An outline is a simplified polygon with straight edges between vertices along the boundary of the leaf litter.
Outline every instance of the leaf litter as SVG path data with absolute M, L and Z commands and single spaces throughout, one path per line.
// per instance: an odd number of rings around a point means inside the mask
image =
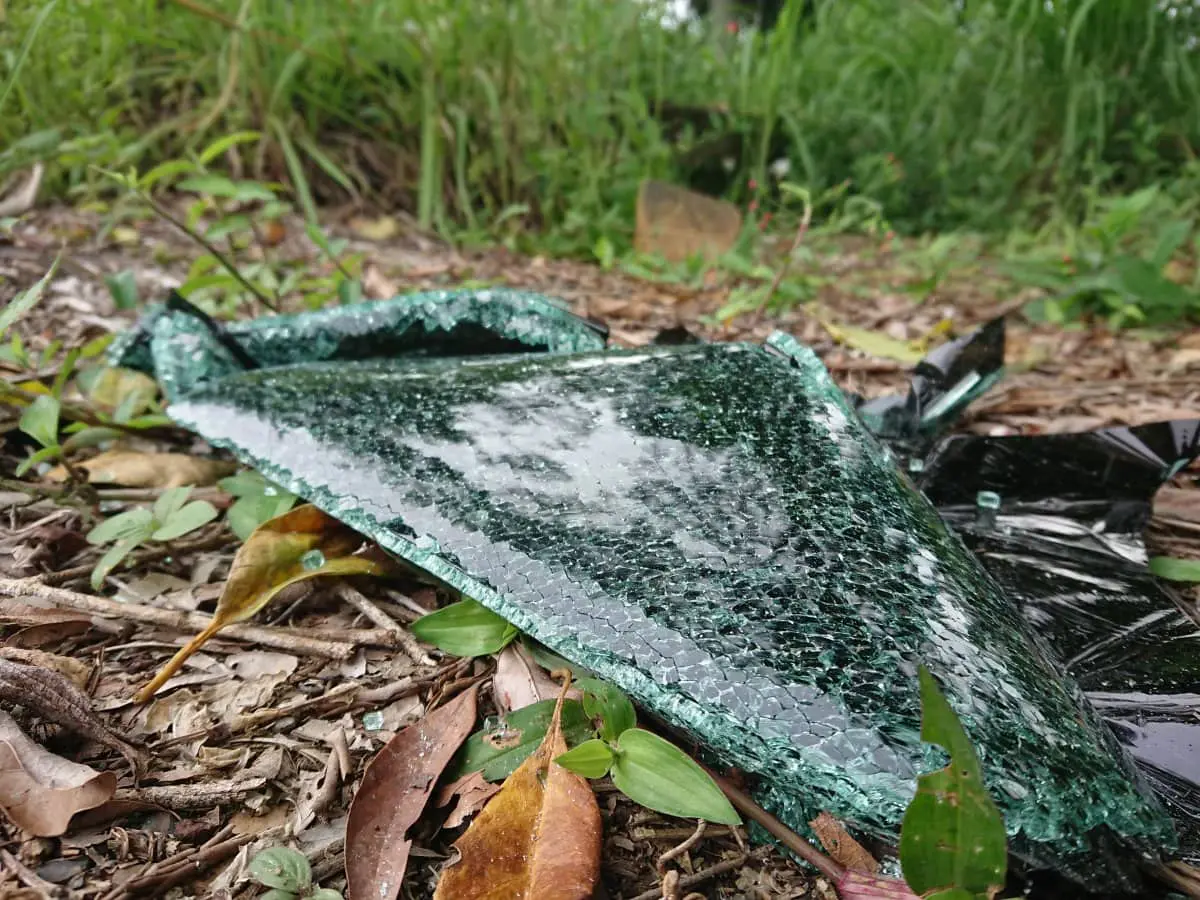
M 182 677 L 204 678 L 134 708 L 128 698 L 175 649 L 189 627 L 160 613 L 212 609 L 231 562 L 232 537 L 193 551 L 187 539 L 130 556 L 124 585 L 157 572 L 192 585 L 147 597 L 122 594 L 121 609 L 77 610 L 26 595 L 0 597 L 0 643 L 38 648 L 87 664 L 91 673 L 82 694 L 122 738 L 154 746 L 140 788 L 121 774 L 114 800 L 97 808 L 103 843 L 72 844 L 89 811 L 78 814 L 66 836 L 21 844 L 18 832 L 0 819 L 0 835 L 27 871 L 54 877 L 69 897 L 160 895 L 176 884 L 184 896 L 255 896 L 244 877 L 251 846 L 298 845 L 312 862 L 315 883 L 340 887 L 347 810 L 364 769 L 383 743 L 436 696 L 488 676 L 488 661 L 429 665 L 398 652 L 377 627 L 321 585 L 295 596 L 289 587 L 257 614 L 255 635 L 274 640 L 256 647 L 237 625 L 216 635 Z M 567 261 L 526 260 L 506 252 L 461 253 L 405 234 L 384 244 L 357 243 L 377 281 L 412 289 L 453 287 L 466 281 L 528 288 L 566 298 L 577 312 L 607 318 L 616 342 L 635 347 L 673 329 L 709 339 L 759 340 L 778 327 L 814 347 L 843 387 L 872 397 L 903 384 L 905 365 L 886 356 L 908 356 L 949 319 L 958 334 L 1012 306 L 1011 295 L 984 270 L 949 275 L 924 303 L 911 302 L 899 256 L 853 237 L 823 248 L 812 264 L 831 276 L 822 289 L 822 312 L 843 339 L 839 343 L 804 307 L 721 322 L 714 316 L 737 283 L 716 270 L 697 282 L 648 281 Z M 1199 403 L 1195 341 L 1013 323 L 1009 336 L 1014 374 L 969 412 L 963 431 L 994 434 L 1043 433 L 1139 422 L 1195 411 Z M 83 539 L 98 517 L 59 482 L 40 482 L 32 473 L 1 484 L 0 576 L 41 579 L 78 591 L 100 552 Z M 683 882 L 702 874 L 699 890 L 727 899 L 833 897 L 831 884 L 802 872 L 776 852 L 760 849 L 747 855 L 726 829 L 714 827 L 677 859 Z M 688 837 L 692 830 L 630 803 L 606 779 L 595 783 L 603 825 L 602 881 L 611 897 L 662 896 L 661 879 L 650 861 Z M 41 352 L 53 337 L 77 348 L 126 326 L 129 313 L 114 313 L 104 284 L 61 271 L 44 285 L 43 298 L 16 326 L 30 352 Z M 57 252 L 58 234 L 68 235 L 68 255 L 102 272 L 111 266 L 85 213 L 35 213 L 13 237 L 0 294 L 41 280 Z M 405 889 L 414 899 L 431 897 L 439 861 L 446 858 L 457 828 L 436 828 L 458 797 L 464 823 L 483 800 L 467 799 L 497 786 L 477 771 L 442 785 L 414 827 Z M 1158 495 L 1150 537 L 1155 555 L 1187 561 L 1200 557 L 1200 521 L 1194 469 Z M 64 758 L 116 776 L 124 767 L 101 743 L 82 744 L 42 712 L 19 705 L 14 713 L 27 735 Z M 182 278 L 192 253 L 166 229 L 147 222 L 140 245 L 127 245 L 120 265 Z M 382 591 L 361 588 L 381 613 L 404 626 L 420 609 L 455 601 L 401 576 Z M 325 735 L 343 728 L 352 770 L 306 828 L 287 834 L 305 784 L 323 791 L 327 772 L 342 765 Z M 134 440 L 129 451 L 214 459 L 213 451 L 188 435 L 168 430 Z M 239 483 L 240 535 L 292 502 Z M 98 404 L 113 410 L 143 387 L 111 372 L 92 384 Z M 163 488 L 95 485 L 106 512 L 153 499 Z M 889 885 L 870 886 L 871 875 L 847 872 L 843 896 L 888 896 Z M 502 714 L 494 695 L 515 689 L 509 673 L 496 685 L 482 681 L 480 714 Z M 298 661 L 290 672 L 265 662 L 233 665 L 236 653 L 278 652 Z M 3 449 L 3 472 L 12 472 L 24 456 L 9 437 Z M 14 435 L 19 411 L 0 406 L 0 434 Z M 373 716 L 383 709 L 408 710 L 379 731 Z M 11 889 L 14 869 L 0 857 L 0 890 Z M 231 834 L 234 816 L 259 828 L 255 834 Z M 112 818 L 116 803 L 142 810 L 138 818 Z M 323 653 L 292 640 L 327 638 Z M 157 799 L 177 811 L 174 817 L 149 804 Z M 1179 583 L 1193 605 L 1200 592 Z M 298 726 L 326 722 L 319 735 Z

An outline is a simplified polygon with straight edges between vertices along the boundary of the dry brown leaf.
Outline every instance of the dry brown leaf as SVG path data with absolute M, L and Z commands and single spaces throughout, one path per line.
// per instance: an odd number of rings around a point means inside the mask
M 227 625 L 250 618 L 264 607 L 284 588 L 306 579 L 324 575 L 383 574 L 385 568 L 379 557 L 371 558 L 351 555 L 363 541 L 356 532 L 307 503 L 262 524 L 250 536 L 237 553 L 210 624 L 178 652 L 149 683 L 135 695 L 134 702 L 145 703 L 177 672 L 184 662 L 211 637 Z
M 16 662 L 52 670 L 62 675 L 79 689 L 85 688 L 90 678 L 92 670 L 87 664 L 73 658 L 40 650 L 9 646 L 0 646 L 0 657 Z
M 504 713 L 556 697 L 560 691 L 559 685 L 555 683 L 519 642 L 513 642 L 506 646 L 497 658 L 496 671 L 493 680 L 493 693 L 500 712 Z M 580 697 L 580 691 L 569 692 L 568 697 Z
M 837 884 L 837 896 L 843 900 L 920 900 L 903 880 L 885 877 L 851 870 L 847 870 Z
M 125 487 L 166 488 L 189 485 L 204 486 L 215 484 L 219 479 L 231 474 L 237 469 L 235 463 L 172 453 L 147 453 L 115 450 L 102 453 L 76 465 L 87 473 L 89 483 L 117 485 Z M 47 473 L 47 479 L 63 482 L 67 475 L 65 467 L 59 466 Z
M 408 831 L 419 818 L 440 775 L 476 725 L 476 693 L 473 687 L 453 700 L 397 734 L 372 761 L 352 802 L 346 830 L 346 871 L 348 900 L 394 900 L 399 894 L 412 844 L 406 837 Z
M 92 616 L 72 611 L 28 606 L 5 598 L 0 598 L 0 626 L 13 626 L 21 629 L 5 640 L 6 646 L 13 647 L 35 648 L 48 643 L 58 643 L 67 637 L 83 633 L 92 627 Z
M 809 823 L 828 855 L 847 869 L 873 874 L 879 872 L 879 863 L 864 847 L 851 836 L 841 822 L 828 813 L 823 811 Z
M 454 845 L 461 857 L 443 870 L 433 900 L 586 900 L 591 897 L 599 875 L 601 847 L 601 819 L 595 796 L 587 781 L 552 761 L 568 749 L 561 730 L 560 719 L 564 689 L 543 743 L 504 783 L 501 790 Z
M 99 807 L 114 796 L 118 779 L 112 772 L 101 772 L 56 756 L 29 739 L 7 713 L 0 711 L 0 807 L 17 826 L 39 837 L 53 837 L 64 834 L 76 812 Z
M 444 828 L 450 829 L 459 827 L 469 818 L 477 813 L 502 788 L 502 784 L 485 781 L 481 770 L 466 775 L 446 786 L 440 791 L 436 801 L 436 807 L 446 807 L 457 797 L 457 801 L 443 825 Z

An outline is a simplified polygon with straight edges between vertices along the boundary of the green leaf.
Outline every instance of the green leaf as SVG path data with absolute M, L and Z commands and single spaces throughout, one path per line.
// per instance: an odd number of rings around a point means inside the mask
M 41 395 L 31 402 L 22 415 L 19 422 L 20 430 L 32 437 L 44 448 L 58 445 L 58 431 L 60 412 L 60 402 L 53 396 Z
M 15 474 L 19 477 L 23 476 L 28 471 L 35 466 L 45 461 L 56 458 L 62 455 L 64 451 L 64 447 L 57 445 L 43 448 L 34 453 L 17 467 Z
M 70 438 L 63 442 L 62 447 L 64 453 L 70 453 L 82 448 L 96 446 L 107 441 L 116 439 L 122 436 L 123 432 L 118 429 L 102 426 L 85 426 L 74 432 Z
M 194 193 L 204 196 L 221 197 L 239 202 L 258 201 L 272 201 L 276 196 L 268 186 L 252 181 L 235 181 L 223 176 L 206 174 L 196 176 L 183 180 L 177 185 L 177 189 Z
M 191 486 L 186 485 L 166 489 L 160 494 L 153 507 L 153 517 L 159 525 L 163 525 L 170 520 L 173 515 L 183 507 L 192 490 Z
M 636 726 L 636 712 L 632 702 L 621 690 L 612 685 L 594 678 L 585 678 L 576 682 L 576 686 L 583 690 L 583 707 L 588 716 L 594 719 L 599 717 L 601 721 L 600 734 L 605 741 L 616 741 L 622 733 Z
M 412 633 L 419 639 L 451 654 L 462 657 L 471 657 L 487 655 L 498 652 L 519 634 L 518 630 L 500 616 L 473 600 L 466 599 L 426 615 L 415 621 L 411 627 Z
M 608 744 L 603 740 L 592 738 L 553 760 L 559 765 L 585 778 L 600 778 L 607 774 L 614 760 L 614 756 Z
M 127 310 L 136 308 L 140 300 L 135 276 L 132 270 L 126 269 L 114 275 L 106 275 L 104 279 L 117 309 L 122 310 Z
M 0 336 L 2 336 L 39 301 L 49 282 L 56 272 L 61 258 L 61 253 L 55 259 L 46 273 L 41 279 L 29 288 L 17 294 L 0 312 Z
M 295 893 L 305 891 L 311 884 L 311 869 L 305 855 L 294 849 L 283 847 L 273 847 L 260 852 L 249 862 L 248 871 L 250 877 L 265 886 Z
M 261 494 L 241 497 L 228 510 L 226 520 L 231 529 L 240 540 L 245 541 L 259 525 L 290 510 L 297 500 L 294 495 L 281 490 L 276 496 L 269 496 Z
M 551 722 L 556 701 L 549 699 L 519 709 L 497 719 L 469 737 L 451 765 L 452 778 L 456 778 L 480 770 L 488 781 L 497 781 L 506 778 L 539 746 Z M 569 747 L 579 744 L 593 737 L 594 733 L 589 719 L 578 701 L 566 700 L 563 705 L 561 721 L 564 737 Z
M 1149 559 L 1149 568 L 1155 575 L 1168 580 L 1186 582 L 1200 582 L 1200 560 L 1191 560 L 1160 556 Z
M 1129 256 L 1117 256 L 1112 261 L 1111 265 L 1123 291 L 1146 307 L 1153 307 L 1169 313 L 1181 313 L 1195 304 L 1197 298 L 1191 292 L 1167 278 L 1147 261 Z
M 109 518 L 98 524 L 87 534 L 86 539 L 89 544 L 99 545 L 115 541 L 137 539 L 139 543 L 149 537 L 155 527 L 154 518 L 150 511 L 142 507 L 138 507 Z
M 190 532 L 216 519 L 219 514 L 217 509 L 209 502 L 201 500 L 189 503 L 178 510 L 151 535 L 154 540 L 165 541 L 172 540 Z
M 107 575 L 114 568 L 133 550 L 142 542 L 142 538 L 130 538 L 117 541 L 98 561 L 91 574 L 91 585 L 94 590 L 100 590 Z
M 198 171 L 197 165 L 189 160 L 169 160 L 154 167 L 138 179 L 138 186 L 146 191 L 159 181 L 176 175 L 193 173 Z
M 344 900 L 343 895 L 339 892 L 330 888 L 320 888 L 307 895 L 306 900 Z
M 643 806 L 662 813 L 683 818 L 701 818 L 711 822 L 732 825 L 740 824 L 740 818 L 718 786 L 701 767 L 681 750 L 655 734 L 638 728 L 624 731 L 617 744 L 611 772 L 613 784 L 631 799 Z
M 290 891 L 273 888 L 255 898 L 255 900 L 298 900 L 298 895 Z
M 1177 251 L 1186 240 L 1192 229 L 1192 222 L 1188 220 L 1178 220 L 1165 225 L 1160 234 L 1154 250 L 1150 258 L 1150 264 L 1160 271 L 1168 264 Z
M 258 141 L 261 137 L 261 132 L 252 130 L 246 130 L 222 136 L 203 149 L 198 156 L 199 161 L 202 165 L 206 165 L 219 156 L 238 144 Z
M 903 877 L 918 895 L 958 888 L 973 895 L 992 895 L 1004 886 L 1007 861 L 1007 838 L 1002 816 L 983 784 L 978 759 L 957 717 L 924 665 L 919 672 L 922 711 L 921 740 L 942 746 L 950 755 L 949 767 L 918 777 L 917 791 L 904 816 L 900 840 L 900 854 Z

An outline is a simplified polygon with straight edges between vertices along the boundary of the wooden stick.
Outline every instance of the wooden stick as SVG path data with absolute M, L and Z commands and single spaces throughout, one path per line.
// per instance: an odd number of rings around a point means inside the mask
M 35 579 L 0 579 L 0 596 L 34 599 L 55 606 L 111 618 L 163 626 L 187 632 L 200 632 L 211 624 L 211 617 L 197 613 L 160 609 L 135 603 L 118 601 L 48 586 Z M 360 645 L 390 646 L 395 641 L 391 633 L 374 630 L 364 630 L 360 632 L 340 632 L 341 640 L 315 638 L 289 630 L 248 625 L 231 625 L 221 631 L 221 636 L 304 655 L 322 657 L 340 661 L 349 659 Z

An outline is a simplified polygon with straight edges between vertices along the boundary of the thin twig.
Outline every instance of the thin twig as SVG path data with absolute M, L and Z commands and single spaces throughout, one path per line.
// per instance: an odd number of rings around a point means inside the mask
M 48 586 L 35 579 L 0 579 L 0 596 L 35 599 L 62 608 L 73 609 L 105 617 L 164 626 L 187 632 L 199 632 L 211 623 L 211 617 L 196 613 L 161 609 L 130 602 L 122 602 Z M 221 637 L 253 643 L 302 655 L 316 656 L 340 661 L 349 659 L 360 645 L 390 646 L 393 640 L 391 634 L 378 631 L 339 632 L 340 641 L 312 637 L 289 630 L 248 625 L 230 625 L 221 631 Z M 353 641 L 344 639 L 353 635 Z
M 0 850 L 0 859 L 19 881 L 27 887 L 38 892 L 44 898 L 55 898 L 63 896 L 64 890 L 53 884 L 45 881 L 29 869 L 7 850 Z
M 680 878 L 678 883 L 680 888 L 690 888 L 727 873 L 736 870 L 745 864 L 750 858 L 750 854 L 740 854 L 735 857 L 724 860 L 689 876 Z M 661 887 L 656 887 L 636 896 L 631 900 L 660 900 L 662 893 Z
M 704 767 L 730 801 L 741 813 L 759 824 L 789 850 L 814 867 L 836 884 L 846 872 L 843 866 L 819 850 L 756 803 L 746 793 L 712 770 Z
M 805 197 L 802 219 L 790 248 L 783 262 L 777 271 L 759 307 L 760 310 L 766 308 L 777 291 L 782 281 L 789 269 L 794 255 L 802 243 L 810 226 L 813 212 L 811 202 Z
M 435 665 L 435 661 L 424 651 L 414 637 L 375 603 L 347 582 L 339 582 L 335 588 L 337 595 L 360 612 L 377 626 L 394 634 L 398 645 L 410 659 L 421 665 L 428 666 Z
M 245 278 L 237 268 L 212 242 L 180 220 L 172 213 L 159 203 L 146 190 L 134 189 L 138 196 L 159 216 L 168 222 L 185 235 L 197 243 L 219 263 L 240 285 L 251 293 L 267 308 L 273 312 L 278 313 L 279 309 L 262 291 Z
M 207 782 L 159 785 L 118 790 L 114 798 L 120 800 L 132 800 L 159 805 L 175 811 L 186 809 L 208 809 L 216 805 L 237 802 L 250 792 L 266 786 L 267 778 L 260 776 L 237 779 L 227 779 Z
M 706 820 L 700 819 L 693 833 L 678 845 L 660 855 L 656 864 L 657 869 L 660 874 L 665 872 L 666 864 L 682 855 L 692 848 L 703 838 L 707 825 Z

